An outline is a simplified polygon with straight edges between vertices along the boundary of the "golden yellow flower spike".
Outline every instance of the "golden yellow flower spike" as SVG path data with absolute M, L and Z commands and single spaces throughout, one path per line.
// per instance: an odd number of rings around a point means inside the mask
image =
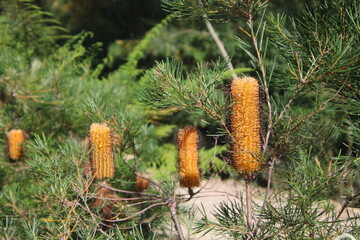
M 14 160 L 18 160 L 22 157 L 24 152 L 23 149 L 23 144 L 25 139 L 25 135 L 22 129 L 13 129 L 9 132 L 8 137 L 8 147 L 9 155 L 10 159 Z
M 105 124 L 93 123 L 90 127 L 89 135 L 91 148 L 91 164 L 92 172 L 95 178 L 102 179 L 108 177 L 110 178 L 114 176 L 114 159 L 113 155 L 112 142 L 110 128 Z
M 261 145 L 260 134 L 260 126 L 259 93 L 259 87 L 258 82 L 255 78 L 249 77 L 233 79 L 231 86 L 231 94 L 232 104 L 230 116 L 230 128 L 232 135 L 232 160 L 233 166 L 237 172 L 243 174 L 245 178 L 249 179 L 253 177 L 260 168 L 260 149 Z
M 200 180 L 200 175 L 198 167 L 198 152 L 199 134 L 196 128 L 192 127 L 187 127 L 187 128 L 179 130 L 178 135 L 178 159 L 180 183 L 181 186 L 190 188 L 194 187 L 199 186 Z

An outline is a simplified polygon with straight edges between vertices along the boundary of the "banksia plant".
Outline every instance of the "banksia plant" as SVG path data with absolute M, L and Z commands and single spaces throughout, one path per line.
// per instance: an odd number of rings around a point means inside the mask
M 259 87 L 258 82 L 255 78 L 249 77 L 242 78 L 234 78 L 231 85 L 231 94 L 232 104 L 230 116 L 230 128 L 232 136 L 232 160 L 233 166 L 237 172 L 241 173 L 247 179 L 251 179 L 257 172 L 260 168 L 260 149 L 261 145 L 260 134 L 260 126 L 259 93 Z
M 22 129 L 13 129 L 9 132 L 8 137 L 8 150 L 10 159 L 14 160 L 18 160 L 22 157 L 24 152 L 23 148 L 23 144 L 25 139 L 25 135 Z
M 95 178 L 102 179 L 108 177 L 110 178 L 114 176 L 114 159 L 112 146 L 112 142 L 110 128 L 105 124 L 93 123 L 90 127 L 89 135 L 91 151 L 91 159 L 90 157 L 92 173 Z
M 192 127 L 187 127 L 187 128 L 179 130 L 177 138 L 178 142 L 178 166 L 179 170 L 180 186 L 190 188 L 194 187 L 199 186 L 200 180 L 200 175 L 198 165 L 198 152 L 199 138 L 199 134 L 196 128 Z

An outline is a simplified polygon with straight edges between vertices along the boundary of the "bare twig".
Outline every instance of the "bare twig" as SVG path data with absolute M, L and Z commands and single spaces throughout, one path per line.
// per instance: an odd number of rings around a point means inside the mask
M 238 78 L 237 74 L 235 73 L 234 68 L 230 60 L 228 53 L 227 53 L 223 43 L 222 42 L 219 38 L 212 25 L 208 19 L 206 14 L 204 14 L 204 20 L 207 27 L 211 35 L 218 47 L 224 59 L 228 62 L 227 64 L 233 78 Z
M 209 20 L 207 16 L 204 12 L 203 16 L 205 23 L 209 31 L 210 35 L 211 35 L 220 51 L 220 52 L 223 57 L 227 62 L 228 68 L 231 72 L 232 77 L 234 78 L 238 78 L 237 74 L 235 73 L 234 68 L 230 60 L 230 58 L 225 48 L 223 43 L 218 36 Z M 203 6 L 202 2 L 203 1 L 199 0 L 199 5 L 202 6 Z
M 341 215 L 348 206 L 352 200 L 353 200 L 359 196 L 360 196 L 360 190 L 354 194 L 351 195 L 347 197 L 345 202 L 342 206 L 336 218 L 335 219 L 336 222 L 340 217 Z
M 135 217 L 143 213 L 152 208 L 160 206 L 164 206 L 167 204 L 164 202 L 159 202 L 161 203 L 156 203 L 149 206 L 139 211 L 138 211 L 132 215 L 131 216 L 119 219 L 114 219 L 112 220 L 108 219 L 105 221 L 112 222 L 121 222 L 126 221 Z
M 325 110 L 326 105 L 331 101 L 338 95 L 341 90 L 341 87 L 333 96 L 329 98 L 325 101 L 317 108 L 312 112 L 306 116 L 306 117 L 299 121 L 299 123 L 294 127 L 290 130 L 290 133 L 292 133 L 301 128 L 301 127 L 305 121 L 312 117 L 319 112 Z
M 247 208 L 246 215 L 248 231 L 251 232 L 252 232 L 253 223 L 252 208 L 252 196 L 251 181 L 247 180 L 245 181 L 246 193 L 246 210 Z
M 177 203 L 176 203 L 175 199 L 169 199 L 167 203 L 168 208 L 169 206 L 170 214 L 171 218 L 175 226 L 175 228 L 178 234 L 179 239 L 181 240 L 185 240 L 185 238 L 183 232 L 181 228 L 181 226 L 177 217 L 176 208 Z
M 148 196 L 156 198 L 161 198 L 160 196 L 155 194 L 151 194 L 140 192 L 129 191 L 113 188 L 103 183 L 100 183 L 99 186 L 106 188 L 115 192 L 125 193 L 128 194 L 132 194 Z

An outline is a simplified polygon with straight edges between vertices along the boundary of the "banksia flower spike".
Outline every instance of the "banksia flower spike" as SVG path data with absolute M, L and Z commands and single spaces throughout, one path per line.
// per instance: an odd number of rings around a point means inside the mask
M 9 132 L 8 137 L 8 147 L 9 155 L 10 159 L 14 160 L 18 160 L 22 157 L 24 152 L 23 148 L 23 144 L 25 139 L 25 135 L 22 129 L 13 129 Z
M 260 168 L 260 149 L 261 145 L 260 134 L 260 126 L 259 93 L 259 87 L 258 82 L 255 78 L 249 77 L 245 77 L 243 78 L 239 78 L 233 79 L 231 86 L 231 94 L 232 104 L 230 116 L 230 128 L 233 139 L 232 140 L 232 160 L 233 166 L 237 172 L 243 174 L 245 179 L 251 179 L 257 172 Z
M 94 178 L 102 179 L 108 177 L 110 178 L 114 176 L 114 159 L 113 155 L 112 142 L 110 128 L 105 124 L 93 123 L 90 127 L 89 136 L 90 140 L 91 152 L 91 167 Z
M 196 128 L 192 127 L 187 127 L 187 128 L 179 130 L 178 135 L 178 164 L 179 170 L 180 186 L 190 188 L 198 186 L 200 182 L 200 175 L 198 167 L 198 154 L 199 134 Z

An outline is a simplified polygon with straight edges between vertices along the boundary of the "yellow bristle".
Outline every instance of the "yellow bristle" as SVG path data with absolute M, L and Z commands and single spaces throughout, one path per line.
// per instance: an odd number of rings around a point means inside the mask
M 180 183 L 181 187 L 187 187 L 189 188 L 199 186 L 200 180 L 200 175 L 198 167 L 198 150 L 199 134 L 195 127 L 189 127 L 184 129 L 180 129 L 178 133 L 178 159 Z
M 260 134 L 260 126 L 259 95 L 259 87 L 258 82 L 255 78 L 249 77 L 240 78 L 234 79 L 231 85 L 231 91 L 232 105 L 230 117 L 230 128 L 232 135 L 232 158 L 233 166 L 236 171 L 244 175 L 244 177 L 249 178 L 253 177 L 260 168 L 260 149 L 261 145 Z
M 23 144 L 25 139 L 25 135 L 22 129 L 13 129 L 9 132 L 8 137 L 8 147 L 9 155 L 10 159 L 15 160 L 19 160 L 23 155 Z
M 93 123 L 90 128 L 89 134 L 91 149 L 91 164 L 92 172 L 95 178 L 102 179 L 108 177 L 110 178 L 114 176 L 114 159 L 113 155 L 112 142 L 110 128 L 105 124 Z

